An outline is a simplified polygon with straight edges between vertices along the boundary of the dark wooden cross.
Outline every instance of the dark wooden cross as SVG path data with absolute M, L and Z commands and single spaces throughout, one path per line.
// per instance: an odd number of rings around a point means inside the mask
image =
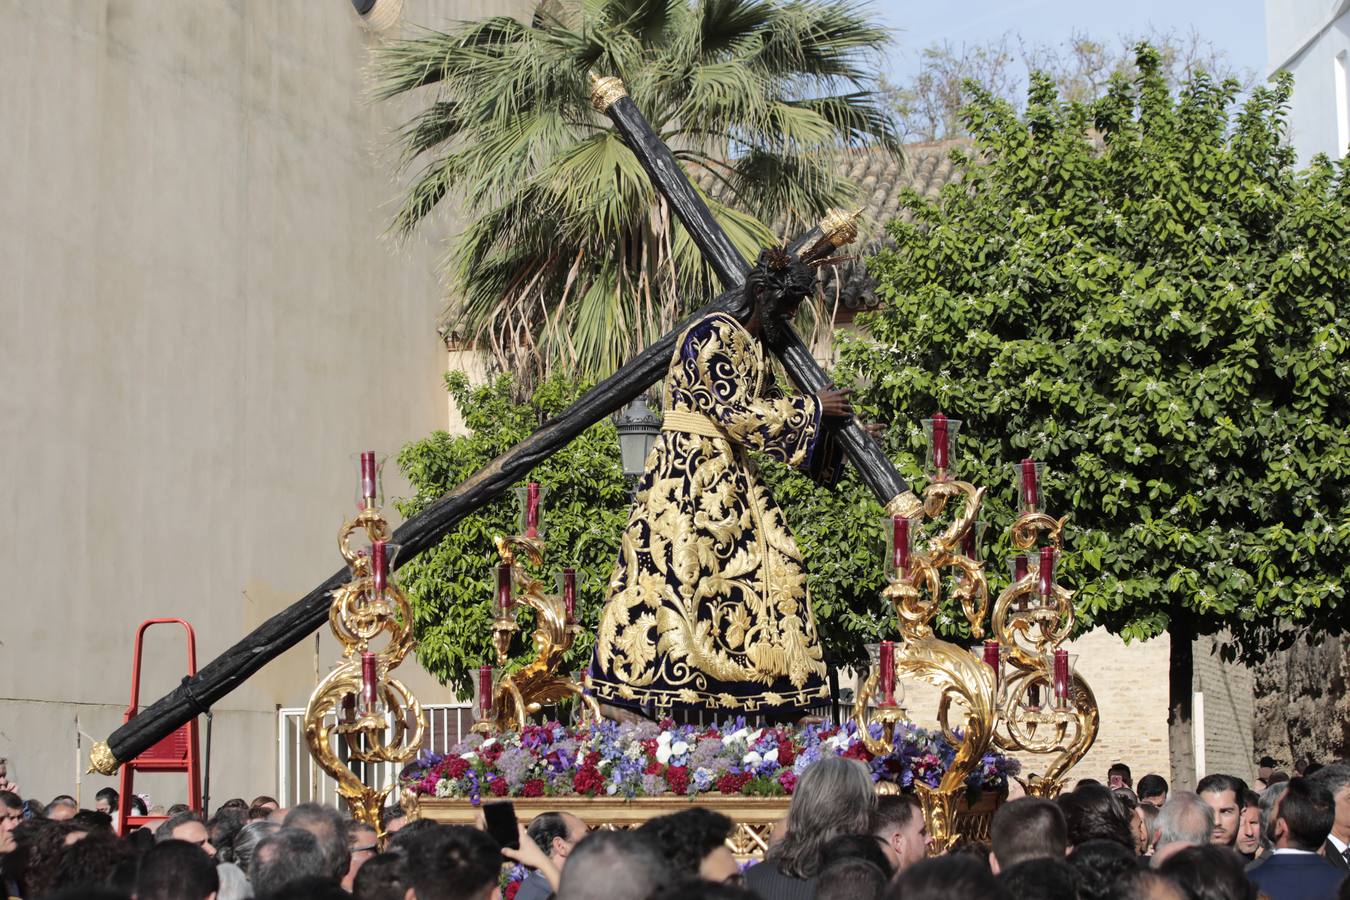
M 609 116 L 727 290 L 681 323 L 532 434 L 398 528 L 392 540 L 402 546 L 396 563 L 400 566 L 436 544 L 458 521 L 499 497 L 534 468 L 597 421 L 621 409 L 664 376 L 677 340 L 690 325 L 712 312 L 722 310 L 744 320 L 751 312 L 741 289 L 749 268 L 676 162 L 617 79 L 593 77 L 592 100 L 597 109 Z M 95 770 L 108 774 L 229 694 L 267 663 L 327 622 L 331 593 L 346 581 L 350 572 L 344 567 L 267 621 L 155 703 L 148 706 L 95 747 L 91 755 Z M 851 423 L 839 431 L 839 440 L 859 474 L 889 514 L 916 515 L 920 502 L 872 438 L 858 423 Z M 787 329 L 787 341 L 777 352 L 784 369 L 801 391 L 813 394 L 828 384 L 828 378 L 795 330 Z M 788 245 L 808 262 L 830 257 L 852 223 L 844 217 L 829 218 Z

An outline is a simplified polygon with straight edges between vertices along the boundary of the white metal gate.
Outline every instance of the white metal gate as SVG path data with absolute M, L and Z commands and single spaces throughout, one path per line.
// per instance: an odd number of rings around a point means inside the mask
M 277 721 L 278 743 L 278 801 L 284 809 L 307 801 L 337 806 L 339 802 L 335 781 L 316 764 L 308 750 L 304 735 L 304 708 L 279 708 Z M 426 705 L 422 708 L 428 722 L 421 747 L 436 753 L 444 753 L 469 734 L 473 721 L 472 703 Z M 353 770 L 367 785 L 378 788 L 395 784 L 400 766 L 391 763 L 373 764 L 352 763 Z M 396 802 L 397 791 L 392 793 L 391 802 Z

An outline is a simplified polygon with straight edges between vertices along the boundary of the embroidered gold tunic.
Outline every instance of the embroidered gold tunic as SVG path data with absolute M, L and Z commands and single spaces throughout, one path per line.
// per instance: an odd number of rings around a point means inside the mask
M 826 670 L 808 597 L 803 560 L 778 508 L 760 481 L 749 451 L 757 451 L 796 467 L 819 466 L 825 453 L 820 413 L 815 396 L 784 396 L 774 388 L 761 345 L 734 318 L 717 312 L 696 323 L 683 335 L 667 373 L 662 431 L 648 457 L 597 633 L 591 677 L 593 691 L 603 702 L 667 710 L 673 707 L 754 710 L 809 707 L 827 699 Z

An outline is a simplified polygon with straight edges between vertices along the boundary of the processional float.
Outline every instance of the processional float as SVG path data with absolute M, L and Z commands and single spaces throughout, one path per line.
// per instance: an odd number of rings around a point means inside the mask
M 546 424 L 395 530 L 390 539 L 402 547 L 394 568 L 430 549 L 463 518 L 495 500 L 542 461 L 598 421 L 624 407 L 663 377 L 678 338 L 692 323 L 717 310 L 744 320 L 751 314 L 741 290 L 748 268 L 669 152 L 644 119 L 617 79 L 595 79 L 591 94 L 595 107 L 609 116 L 727 289 L 716 300 L 694 313 Z M 328 620 L 332 595 L 352 579 L 351 569 L 344 567 L 267 621 L 91 749 L 91 770 L 107 775 L 234 690 L 267 663 L 314 632 Z M 920 503 L 871 435 L 854 422 L 839 430 L 838 439 L 861 477 L 890 514 L 915 515 Z M 788 245 L 807 262 L 820 261 L 857 236 L 850 217 L 834 214 Z M 815 393 L 829 382 L 796 330 L 788 330 L 785 346 L 777 352 L 787 374 L 801 391 Z
M 958 747 L 958 762 L 936 791 L 921 794 L 930 827 L 943 844 L 951 840 L 956 791 L 993 742 L 1012 750 L 1060 753 L 1047 775 L 1028 784 L 1028 791 L 1053 796 L 1064 773 L 1090 746 L 1096 730 L 1096 705 L 1082 680 L 1061 671 L 1059 646 L 1072 623 L 1071 595 L 1059 588 L 1052 591 L 1052 604 L 1025 603 L 1046 568 L 1041 554 L 1037 571 L 1015 582 L 995 603 L 994 628 L 1008 647 L 1006 679 L 1002 651 L 996 650 L 992 666 L 933 636 L 929 624 L 941 601 L 941 570 L 954 567 L 964 575 L 957 592 L 978 637 L 988 602 L 982 562 L 956 551 L 975 526 L 983 490 L 939 476 L 918 499 L 869 433 L 853 421 L 839 431 L 839 440 L 862 479 L 884 507 L 894 534 L 915 534 L 922 519 L 940 516 L 951 499 L 960 498 L 965 505 L 947 529 L 895 571 L 884 594 L 895 605 L 904 641 L 871 676 L 865 695 L 902 673 L 928 678 L 943 690 L 940 713 L 945 731 Z M 745 319 L 750 313 L 741 289 L 749 268 L 617 78 L 591 76 L 594 107 L 608 116 L 727 289 L 712 303 L 693 314 L 559 415 L 396 530 L 391 539 L 403 548 L 392 569 L 431 547 L 464 517 L 497 498 L 535 466 L 595 422 L 623 407 L 663 376 L 677 339 L 693 322 L 717 310 Z M 257 669 L 313 631 L 330 614 L 331 598 L 360 570 L 348 567 L 330 577 L 100 743 L 91 754 L 94 769 L 107 774 L 241 684 Z M 568 634 L 554 602 L 515 568 L 517 553 L 533 559 L 543 549 L 536 544 L 506 541 L 500 544 L 508 595 L 516 584 L 538 616 L 539 630 L 555 650 Z M 858 236 L 852 217 L 833 212 L 788 247 L 808 263 L 822 261 Z M 830 382 L 794 329 L 776 354 L 800 391 L 814 394 Z M 519 725 L 533 701 L 506 685 L 492 690 L 494 726 Z M 1063 526 L 1033 509 L 1014 524 L 1014 544 L 1029 548 L 1044 531 L 1058 548 Z M 1048 686 L 1071 697 L 1086 712 L 1042 711 L 1031 705 L 1034 692 Z M 874 715 L 863 697 L 856 712 L 865 732 L 878 720 L 884 734 L 899 720 L 884 700 Z M 946 723 L 953 699 L 966 707 L 967 717 L 960 737 Z M 1054 646 L 1050 674 L 1042 665 L 1044 649 Z M 1079 724 L 1072 741 L 1064 737 L 1071 721 Z M 554 684 L 549 691 L 570 693 L 572 689 Z M 1052 606 L 1058 617 L 1048 631 Z

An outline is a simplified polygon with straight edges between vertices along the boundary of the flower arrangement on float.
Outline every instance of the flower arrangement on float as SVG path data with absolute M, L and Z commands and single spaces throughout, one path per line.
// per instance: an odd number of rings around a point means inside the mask
M 896 729 L 893 753 L 878 757 L 867 750 L 853 723 L 751 728 L 738 718 L 719 726 L 676 725 L 670 721 L 621 724 L 609 721 L 575 728 L 552 722 L 490 737 L 473 734 L 444 755 L 424 752 L 400 774 L 402 785 L 420 795 L 444 798 L 466 798 L 477 804 L 484 797 L 597 796 L 643 797 L 710 794 L 774 797 L 791 796 L 802 771 L 827 754 L 857 759 L 868 766 L 874 782 L 890 782 L 907 792 L 918 782 L 936 787 L 956 753 L 943 734 L 906 723 Z M 991 751 L 967 783 L 971 789 L 1001 792 L 1021 768 L 1017 761 Z

